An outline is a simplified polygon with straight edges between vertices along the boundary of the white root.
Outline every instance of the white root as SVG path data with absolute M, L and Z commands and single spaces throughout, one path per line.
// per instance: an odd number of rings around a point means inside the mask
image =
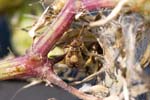
M 92 27 L 103 25 L 107 23 L 116 17 L 119 13 L 123 7 L 128 1 L 129 0 L 123 0 L 119 1 L 119 3 L 117 5 L 108 16 L 104 19 L 99 20 L 95 22 L 91 22 L 89 26 Z

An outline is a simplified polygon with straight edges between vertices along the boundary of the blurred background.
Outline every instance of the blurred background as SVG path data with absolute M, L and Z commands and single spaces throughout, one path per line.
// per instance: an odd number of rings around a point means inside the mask
M 37 0 L 13 0 L 13 2 L 9 0 L 0 0 L 0 58 L 2 58 L 9 54 L 10 52 L 17 56 L 18 55 L 24 54 L 27 48 L 31 45 L 32 39 L 28 34 L 28 29 L 30 29 L 38 17 L 38 15 L 40 15 L 44 9 L 42 6 L 41 1 Z

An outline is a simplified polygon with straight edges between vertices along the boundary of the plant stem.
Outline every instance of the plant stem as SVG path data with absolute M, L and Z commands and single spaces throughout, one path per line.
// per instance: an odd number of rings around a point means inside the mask
M 82 0 L 83 6 L 83 8 L 88 10 L 92 10 L 100 8 L 111 8 L 115 6 L 118 2 L 120 0 Z
M 112 0 L 68 0 L 64 7 L 56 18 L 54 22 L 51 24 L 45 33 L 41 35 L 35 44 L 33 44 L 32 48 L 25 56 L 14 59 L 9 60 L 0 62 L 0 67 L 1 65 L 0 72 L 0 80 L 4 80 L 5 79 L 18 77 L 33 76 L 39 76 L 40 78 L 43 77 L 54 84 L 64 89 L 73 94 L 81 99 L 90 100 L 102 100 L 102 99 L 94 97 L 95 96 L 88 95 L 68 85 L 59 78 L 53 71 L 53 62 L 51 62 L 47 59 L 47 55 L 48 53 L 59 39 L 60 39 L 64 32 L 68 29 L 72 22 L 75 16 L 76 12 L 78 12 L 78 10 L 83 9 L 91 10 L 102 7 L 112 7 L 114 6 L 116 2 Z M 45 67 L 45 65 L 47 65 L 50 67 Z M 46 70 L 49 69 L 48 71 Z
M 94 96 L 86 94 L 82 92 L 71 86 L 70 86 L 60 79 L 55 73 L 48 69 L 49 67 L 44 66 L 46 67 L 43 69 L 47 69 L 46 71 L 42 72 L 40 70 L 40 74 L 39 72 L 40 76 L 45 76 L 45 79 L 54 84 L 58 86 L 72 94 L 76 96 L 81 99 L 86 100 L 103 100 L 100 98 L 94 97 Z
M 22 63 L 23 62 L 23 58 L 21 57 L 11 60 L 7 60 L 3 61 L 0 62 L 0 80 L 4 80 L 12 78 L 14 78 L 14 76 L 22 74 L 26 72 L 25 67 L 19 63 Z
M 66 4 L 60 13 L 52 24 L 50 25 L 48 30 L 42 35 L 41 36 L 37 42 L 33 45 L 32 50 L 34 51 L 29 51 L 27 55 L 25 56 L 14 59 L 7 60 L 5 61 L 1 61 L 0 64 L 1 68 L 0 69 L 0 80 L 11 78 L 13 78 L 18 75 L 26 73 L 30 74 L 31 72 L 27 73 L 29 69 L 33 69 L 40 66 L 41 67 L 44 62 L 43 63 L 43 59 L 47 59 L 46 56 L 47 54 L 55 44 L 61 37 L 66 30 L 67 30 L 74 18 L 75 14 L 80 8 L 83 9 L 87 8 L 85 9 L 92 10 L 101 7 L 111 7 L 115 5 L 114 1 L 108 0 L 86 0 L 78 1 L 78 2 L 75 0 L 68 0 Z M 74 6 L 79 3 L 80 6 Z M 41 56 L 45 56 L 46 57 L 44 57 L 40 59 Z M 33 58 L 38 60 L 33 61 Z M 39 62 L 41 63 L 36 63 Z M 96 2 L 98 3 L 95 3 Z M 37 55 L 39 56 L 36 56 Z
M 74 8 L 72 4 L 73 1 L 74 3 L 74 0 L 68 0 L 67 4 L 65 6 L 58 16 L 56 18 L 54 22 L 50 25 L 48 29 L 39 39 L 33 46 L 33 52 L 36 53 L 37 53 L 43 56 L 46 56 L 50 50 L 59 39 L 70 25 L 73 20 L 74 14 L 75 16 Z
M 52 48 L 56 42 L 60 39 L 63 34 L 68 28 L 71 24 L 72 20 L 73 21 L 76 11 L 77 13 L 79 9 L 83 9 L 92 10 L 98 8 L 105 7 L 110 8 L 108 7 L 113 7 L 116 3 L 116 1 L 110 0 L 84 0 L 80 1 L 76 0 L 68 0 L 66 4 L 62 10 L 56 18 L 54 22 L 52 23 L 44 34 L 42 34 L 38 41 L 33 45 L 32 53 L 33 52 L 39 54 L 43 56 L 46 56 L 48 53 Z
M 5 60 L 0 62 L 0 80 L 12 79 L 13 78 L 20 78 L 33 77 L 38 75 L 36 74 L 38 73 L 34 72 L 34 68 L 35 69 L 39 67 L 42 67 L 47 61 L 48 63 L 47 58 L 38 58 L 40 57 L 35 55 L 29 56 L 31 55 L 26 55 L 24 56 L 13 59 Z

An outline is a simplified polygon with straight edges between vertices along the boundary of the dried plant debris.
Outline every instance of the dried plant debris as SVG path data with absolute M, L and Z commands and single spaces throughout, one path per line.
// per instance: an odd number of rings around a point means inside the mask
M 93 12 L 87 12 L 82 16 L 80 16 L 77 21 L 76 19 L 73 23 L 71 27 L 65 34 L 57 43 L 56 45 L 61 48 L 64 52 L 64 59 L 60 62 L 56 64 L 54 68 L 57 74 L 63 79 L 73 85 L 81 84 L 81 88 L 79 90 L 84 92 L 89 93 L 102 98 L 111 96 L 110 98 L 116 97 L 120 100 L 124 98 L 126 100 L 133 99 L 138 100 L 138 96 L 149 91 L 149 80 L 147 75 L 145 74 L 144 69 L 149 66 L 149 59 L 150 55 L 149 51 L 150 37 L 149 32 L 150 32 L 149 28 L 149 24 L 145 23 L 144 18 L 140 14 L 131 12 L 129 13 L 121 13 L 118 18 L 114 19 L 110 22 L 102 26 L 93 28 L 88 28 L 85 23 L 96 20 L 97 16 L 102 17 L 107 16 L 104 14 L 110 13 L 110 9 L 103 9 L 100 11 L 95 11 L 95 14 L 90 14 Z M 83 22 L 83 24 L 80 23 Z
M 110 15 L 111 9 L 99 9 L 90 12 L 85 10 L 78 11 L 71 25 L 67 31 L 63 35 L 60 40 L 56 44 L 52 51 L 48 54 L 48 58 L 51 59 L 62 60 L 54 65 L 54 70 L 57 75 L 62 79 L 67 82 L 71 85 L 80 85 L 79 91 L 94 95 L 95 96 L 100 98 L 104 98 L 104 100 L 139 100 L 140 96 L 144 96 L 141 100 L 145 100 L 149 99 L 150 84 L 149 74 L 150 76 L 150 28 L 149 30 L 150 23 L 146 22 L 145 18 L 141 15 L 132 11 L 125 11 L 120 12 L 124 6 L 129 0 L 120 1 L 120 2 Z M 47 7 L 41 16 L 33 26 L 29 33 L 33 37 L 38 36 L 37 31 L 41 28 L 46 26 L 53 21 L 60 10 L 62 6 L 66 0 L 59 1 L 61 3 L 56 3 L 58 5 L 55 5 L 55 2 L 50 0 L 50 5 L 45 4 L 44 0 L 41 0 Z M 99 19 L 103 19 L 106 18 L 106 20 L 99 20 L 103 22 L 97 23 L 102 26 L 92 25 L 91 23 Z M 53 97 L 48 100 L 55 100 Z M 30 85 L 25 87 L 33 86 L 32 84 L 28 84 Z M 61 86 L 66 89 L 67 85 L 65 84 L 66 87 Z M 98 27 L 89 27 L 90 26 L 96 26 Z M 119 7 L 119 9 L 116 8 Z

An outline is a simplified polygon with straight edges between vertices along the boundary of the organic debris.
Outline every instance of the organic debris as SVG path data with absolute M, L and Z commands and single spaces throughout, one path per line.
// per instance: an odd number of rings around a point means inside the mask
M 66 54 L 64 58 L 61 62 L 57 63 L 54 69 L 58 71 L 55 72 L 64 80 L 68 82 L 72 85 L 76 85 L 79 84 L 83 85 L 79 90 L 89 93 L 98 97 L 103 98 L 108 97 L 114 94 L 118 96 L 119 100 L 123 99 L 128 100 L 133 99 L 138 100 L 138 96 L 144 93 L 148 93 L 149 89 L 148 90 L 149 84 L 148 77 L 145 73 L 145 67 L 149 67 L 149 56 L 150 58 L 149 49 L 150 37 L 149 33 L 150 31 L 148 28 L 149 25 L 146 23 L 142 15 L 133 12 L 129 12 L 120 13 L 119 17 L 102 26 L 93 28 L 84 27 L 84 31 L 79 23 L 86 23 L 87 19 L 89 22 L 96 20 L 97 16 L 101 17 L 106 16 L 106 14 L 110 12 L 110 9 L 104 9 L 95 11 L 95 14 L 92 14 L 93 12 L 86 13 L 77 20 L 74 21 L 70 30 L 66 32 L 64 36 L 58 41 L 57 45 L 65 51 L 67 50 Z M 143 99 L 146 100 L 148 99 Z
M 66 0 L 61 1 L 63 2 L 56 1 L 55 6 L 58 2 L 58 10 L 56 6 L 47 7 L 35 25 L 31 29 L 29 34 L 33 37 L 35 37 L 38 39 L 33 44 L 27 55 L 14 60 L 14 63 L 11 63 L 11 61 L 5 62 L 17 67 L 9 70 L 10 72 L 5 73 L 5 69 L 0 69 L 1 79 L 6 79 L 12 77 L 17 76 L 19 72 L 24 76 L 29 75 L 39 77 L 43 80 L 46 80 L 47 83 L 51 83 L 61 87 L 69 92 L 73 94 L 81 99 L 90 100 L 138 100 L 138 98 L 144 94 L 146 94 L 145 99 L 142 100 L 148 100 L 149 98 L 150 84 L 149 86 L 150 81 L 148 72 L 150 64 L 150 38 L 150 31 L 149 27 L 150 25 L 145 16 L 138 12 L 134 12 L 131 6 L 124 7 L 125 3 L 130 4 L 129 0 L 120 1 L 115 9 L 111 8 L 116 6 L 116 1 L 110 1 L 105 0 L 97 4 L 93 3 L 97 0 L 87 0 L 72 2 L 75 0 Z M 39 37 L 36 36 L 37 29 L 47 27 L 47 30 L 43 34 L 39 34 Z M 100 23 L 94 25 L 91 22 L 106 18 L 106 20 L 100 20 Z M 78 90 L 69 85 L 77 85 L 80 84 L 81 86 Z M 93 10 L 93 8 L 98 8 L 98 4 L 106 8 L 96 9 Z M 60 53 L 56 54 L 56 48 Z M 65 4 L 64 9 L 60 6 Z M 6 65 L 2 68 L 9 67 Z M 47 57 L 48 51 L 49 52 L 48 59 Z M 68 84 L 64 83 L 65 80 Z M 58 13 L 61 9 L 61 11 L 58 15 Z M 55 16 L 51 16 L 52 13 Z M 19 62 L 21 58 L 22 62 Z M 21 67 L 23 69 L 18 69 Z

